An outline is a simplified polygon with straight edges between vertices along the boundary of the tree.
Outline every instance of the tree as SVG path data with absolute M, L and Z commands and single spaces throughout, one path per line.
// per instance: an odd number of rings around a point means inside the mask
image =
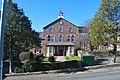
M 9 0 L 8 2 L 6 16 L 6 23 L 5 36 L 4 45 L 5 43 L 4 47 L 5 57 L 8 56 L 9 56 L 10 60 L 14 59 L 13 58 L 13 53 L 18 56 L 16 56 L 17 58 L 15 59 L 19 59 L 18 57 L 19 53 L 24 52 L 22 51 L 27 51 L 31 48 L 36 47 L 40 47 L 40 43 L 41 39 L 39 38 L 39 34 L 33 30 L 32 31 L 31 24 L 32 24 L 28 17 L 24 14 L 23 9 L 19 9 L 17 4 L 12 2 L 12 0 Z
M 117 40 L 117 31 L 116 33 L 117 27 L 115 26 L 119 26 L 115 23 L 117 22 L 115 21 L 119 19 L 119 15 L 117 13 L 120 11 L 114 7 L 119 6 L 120 6 L 120 1 L 118 0 L 102 0 L 102 2 L 95 16 L 91 22 L 90 21 L 89 28 L 89 37 L 92 44 L 92 45 L 97 46 L 102 44 L 103 45 L 108 44 L 112 44 L 114 46 L 113 53 L 114 54 L 116 54 L 117 48 L 117 44 L 116 46 Z

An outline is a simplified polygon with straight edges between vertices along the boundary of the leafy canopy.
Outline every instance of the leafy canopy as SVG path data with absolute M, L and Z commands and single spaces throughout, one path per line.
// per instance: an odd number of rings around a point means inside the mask
M 118 23 L 116 23 L 119 17 L 118 12 L 119 10 L 114 7 L 119 6 L 120 6 L 120 1 L 118 0 L 102 0 L 102 2 L 95 16 L 91 22 L 90 21 L 89 28 L 89 37 L 92 44 L 92 45 L 97 46 L 101 44 L 112 43 L 113 43 L 116 35 L 115 33 L 116 25 Z

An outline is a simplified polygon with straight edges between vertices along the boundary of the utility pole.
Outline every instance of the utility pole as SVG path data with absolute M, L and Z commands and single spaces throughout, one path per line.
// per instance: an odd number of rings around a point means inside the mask
M 2 4 L 1 13 L 1 18 L 0 31 L 0 80 L 3 80 L 3 54 L 4 40 L 4 36 L 5 26 L 5 22 L 6 12 L 7 0 L 2 0 Z

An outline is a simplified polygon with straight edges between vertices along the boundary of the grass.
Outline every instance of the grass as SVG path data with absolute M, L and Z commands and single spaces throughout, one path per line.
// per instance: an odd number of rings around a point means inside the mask
M 49 62 L 48 57 L 46 57 L 41 61 L 43 62 L 47 62 L 45 63 Z
M 80 57 L 76 56 L 66 56 L 66 59 L 69 61 L 75 60 L 80 61 L 81 60 Z
M 67 61 L 70 61 L 75 60 L 80 61 L 81 60 L 80 57 L 76 56 L 66 56 Z M 42 62 L 49 63 L 48 57 L 45 57 L 42 61 Z

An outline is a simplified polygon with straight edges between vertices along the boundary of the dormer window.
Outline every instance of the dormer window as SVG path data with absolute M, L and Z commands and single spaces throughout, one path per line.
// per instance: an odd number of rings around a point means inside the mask
M 60 26 L 59 32 L 63 32 L 63 28 L 64 27 Z
M 70 25 L 69 30 L 69 32 L 72 32 L 72 27 Z
M 50 32 L 53 32 L 53 28 L 51 26 L 49 29 Z

